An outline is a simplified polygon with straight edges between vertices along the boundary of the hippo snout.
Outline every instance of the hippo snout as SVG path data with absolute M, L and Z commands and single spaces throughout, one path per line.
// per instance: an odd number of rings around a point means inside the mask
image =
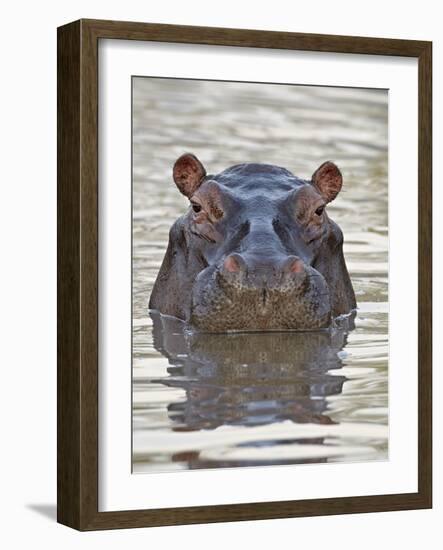
M 307 278 L 307 272 L 303 261 L 298 257 L 294 255 L 271 260 L 256 259 L 247 257 L 238 253 L 234 253 L 227 256 L 222 263 L 218 271 L 218 276 L 220 280 L 220 284 L 228 291 L 230 286 L 234 289 L 254 290 L 263 291 L 274 289 L 278 289 L 283 293 L 293 287 L 302 285 Z
M 264 330 L 292 330 L 325 328 L 331 323 L 331 309 L 328 287 L 322 275 L 306 264 L 297 256 L 291 255 L 271 262 L 252 258 L 238 253 L 234 253 L 227 256 L 216 269 L 208 268 L 199 275 L 193 290 L 191 324 L 198 329 L 210 332 L 223 332 L 229 330 L 247 331 Z

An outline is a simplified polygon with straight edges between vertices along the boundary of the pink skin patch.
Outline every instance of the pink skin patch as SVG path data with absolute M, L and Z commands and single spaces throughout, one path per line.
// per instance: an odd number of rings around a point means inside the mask
M 304 270 L 304 265 L 301 259 L 296 259 L 294 260 L 293 260 L 289 268 L 290 272 L 295 273 L 302 273 Z
M 241 267 L 239 262 L 234 255 L 229 255 L 224 261 L 224 269 L 229 272 L 232 273 L 236 273 L 240 271 Z

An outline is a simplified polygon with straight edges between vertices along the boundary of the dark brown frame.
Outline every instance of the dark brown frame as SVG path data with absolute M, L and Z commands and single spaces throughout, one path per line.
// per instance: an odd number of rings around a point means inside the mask
M 58 28 L 58 371 L 58 451 L 57 456 L 58 522 L 80 530 L 122 528 L 338 514 L 428 508 L 432 507 L 432 274 L 432 221 L 431 217 L 432 195 L 432 42 L 309 34 L 92 20 L 80 20 Z M 304 500 L 108 512 L 98 512 L 98 224 L 97 216 L 98 208 L 98 40 L 103 38 L 313 51 L 414 57 L 418 58 L 419 112 L 419 163 L 418 170 L 419 192 L 419 293 L 418 460 L 418 493 Z

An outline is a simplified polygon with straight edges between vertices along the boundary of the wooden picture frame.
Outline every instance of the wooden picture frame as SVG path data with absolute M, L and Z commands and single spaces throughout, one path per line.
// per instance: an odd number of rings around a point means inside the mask
M 432 373 L 431 369 L 432 321 L 432 222 L 431 218 L 432 196 L 432 80 L 432 43 L 423 41 L 322 35 L 93 20 L 80 20 L 58 28 L 58 387 L 58 478 L 58 522 L 80 530 L 91 530 L 338 514 L 428 508 L 432 507 Z M 412 493 L 208 506 L 109 512 L 98 512 L 98 183 L 98 43 L 100 39 L 133 40 L 324 52 L 414 57 L 418 59 L 419 112 L 418 129 L 419 164 L 418 169 L 419 193 L 418 205 L 419 225 L 419 271 L 418 428 L 418 492 Z

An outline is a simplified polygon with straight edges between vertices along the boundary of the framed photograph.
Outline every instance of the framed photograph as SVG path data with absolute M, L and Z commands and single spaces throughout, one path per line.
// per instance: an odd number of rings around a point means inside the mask
M 80 20 L 58 28 L 58 522 L 80 530 L 89 530 L 428 508 L 432 507 L 431 222 L 432 96 L 430 42 L 91 20 Z

